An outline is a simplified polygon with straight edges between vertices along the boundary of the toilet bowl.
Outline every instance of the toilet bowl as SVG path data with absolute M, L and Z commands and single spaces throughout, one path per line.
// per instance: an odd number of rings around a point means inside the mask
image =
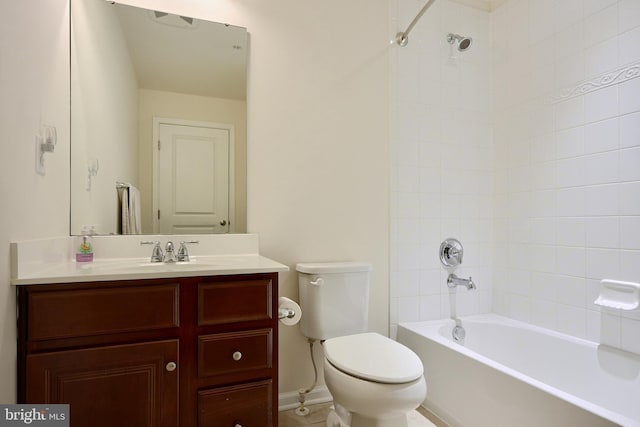
M 417 355 L 403 345 L 376 333 L 364 333 L 330 339 L 325 342 L 324 376 L 326 385 L 334 400 L 334 408 L 327 420 L 327 427 L 408 427 L 407 413 L 419 406 L 426 396 L 426 382 L 423 375 L 423 366 Z
M 328 416 L 326 426 L 331 427 L 407 427 L 407 413 L 416 408 L 424 401 L 427 389 L 422 362 L 415 353 L 401 344 L 377 333 L 368 332 L 368 307 L 371 264 L 358 262 L 332 262 L 328 263 L 300 263 L 295 266 L 298 272 L 300 303 L 303 314 L 300 324 L 301 333 L 309 339 L 324 341 L 324 375 L 325 383 L 334 400 L 334 408 Z

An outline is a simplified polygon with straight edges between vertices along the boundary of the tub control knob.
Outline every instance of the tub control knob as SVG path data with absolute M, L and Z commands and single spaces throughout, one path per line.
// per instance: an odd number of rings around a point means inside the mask
M 440 260 L 445 268 L 454 268 L 461 264 L 463 255 L 463 249 L 462 245 L 458 240 L 453 238 L 445 239 L 441 244 L 440 249 Z
M 238 361 L 242 358 L 242 353 L 239 351 L 237 351 L 232 354 L 233 360 Z
M 170 372 L 174 371 L 177 367 L 177 364 L 174 362 L 168 362 L 166 366 L 166 370 Z

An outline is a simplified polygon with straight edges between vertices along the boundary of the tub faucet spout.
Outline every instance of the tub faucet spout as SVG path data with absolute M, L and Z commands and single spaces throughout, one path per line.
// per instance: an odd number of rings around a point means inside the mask
M 468 279 L 461 278 L 452 273 L 448 277 L 447 282 L 448 288 L 454 288 L 457 286 L 464 286 L 469 290 L 476 289 L 476 286 L 471 277 Z

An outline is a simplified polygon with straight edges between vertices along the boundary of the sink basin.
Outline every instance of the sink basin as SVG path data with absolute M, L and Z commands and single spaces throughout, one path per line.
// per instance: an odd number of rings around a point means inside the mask
M 212 257 L 192 257 L 190 261 L 180 262 L 171 262 L 167 263 L 161 262 L 152 262 L 147 258 L 112 259 L 102 260 L 97 260 L 91 263 L 77 263 L 76 266 L 79 270 L 96 273 L 106 273 L 110 272 L 117 273 L 132 273 L 148 271 L 160 272 L 163 271 L 171 272 L 180 271 L 213 269 L 224 266 L 232 262 L 224 257 Z M 236 263 L 239 261 L 234 259 L 233 262 Z
M 243 274 L 249 272 L 260 272 L 266 268 L 270 268 L 270 262 L 256 255 L 213 255 L 209 256 L 192 256 L 189 262 L 153 262 L 147 257 L 98 259 L 91 263 L 73 263 L 75 273 L 85 278 L 89 276 L 100 277 L 104 280 L 108 278 L 139 278 L 172 277 L 220 274 Z

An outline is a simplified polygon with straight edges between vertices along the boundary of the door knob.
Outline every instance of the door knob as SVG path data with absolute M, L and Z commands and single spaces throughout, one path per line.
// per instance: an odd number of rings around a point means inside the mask
M 166 370 L 170 372 L 174 371 L 177 367 L 177 364 L 174 362 L 168 362 L 166 366 Z
M 220 225 L 222 226 L 226 226 L 227 225 L 227 221 L 223 219 L 223 220 L 220 221 Z

